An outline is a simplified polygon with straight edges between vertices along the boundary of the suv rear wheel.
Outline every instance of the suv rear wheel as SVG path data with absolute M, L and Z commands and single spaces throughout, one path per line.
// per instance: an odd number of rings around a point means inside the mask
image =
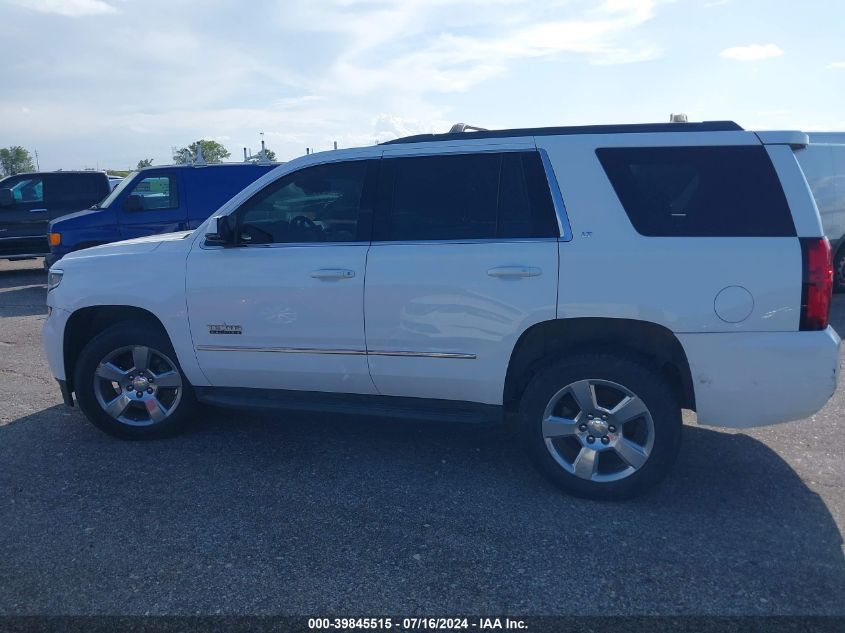
M 192 388 L 175 360 L 176 356 L 168 337 L 158 329 L 141 322 L 117 324 L 92 339 L 80 353 L 75 373 L 74 384 L 77 399 L 82 410 L 92 423 L 105 432 L 124 439 L 150 439 L 174 435 L 183 429 L 191 417 L 196 405 Z
M 529 452 L 540 471 L 555 484 L 572 494 L 595 499 L 624 499 L 640 494 L 656 484 L 668 473 L 680 449 L 682 422 L 678 399 L 664 379 L 650 367 L 631 358 L 607 355 L 580 355 L 547 367 L 535 376 L 525 391 L 521 403 L 522 427 Z

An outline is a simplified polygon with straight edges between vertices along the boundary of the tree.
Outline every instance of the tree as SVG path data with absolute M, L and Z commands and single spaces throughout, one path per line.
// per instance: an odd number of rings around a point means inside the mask
M 276 156 L 274 151 L 268 148 L 265 148 L 265 152 L 268 160 L 272 161 L 276 161 Z
M 153 158 L 148 158 L 138 161 L 138 163 L 136 169 L 139 170 L 148 167 L 152 166 L 153 162 Z
M 35 171 L 35 166 L 29 153 L 26 149 L 20 146 L 12 146 L 0 149 L 0 175 L 7 176 L 19 173 Z
M 230 152 L 221 144 L 213 140 L 208 140 L 202 139 L 191 144 L 177 151 L 173 156 L 174 163 L 179 164 L 183 164 L 192 162 L 196 159 L 197 147 L 201 147 L 204 160 L 208 163 L 218 163 L 230 156 Z

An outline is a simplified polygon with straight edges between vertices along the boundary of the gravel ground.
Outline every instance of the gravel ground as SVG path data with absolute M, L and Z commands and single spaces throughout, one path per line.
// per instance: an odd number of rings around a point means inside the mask
M 143 443 L 120 442 L 100 433 L 75 410 L 63 406 L 40 349 L 40 327 L 45 315 L 45 279 L 40 260 L 0 265 L 0 614 L 392 614 L 409 615 L 500 614 L 844 614 L 845 564 L 841 536 L 845 520 L 845 385 L 822 411 L 808 420 L 744 432 L 698 427 L 690 415 L 677 468 L 660 489 L 629 503 L 598 503 L 571 498 L 557 491 L 535 473 L 512 438 L 500 431 L 345 417 L 274 415 L 209 410 L 195 430 L 173 440 Z M 837 296 L 833 324 L 845 332 L 845 296 Z

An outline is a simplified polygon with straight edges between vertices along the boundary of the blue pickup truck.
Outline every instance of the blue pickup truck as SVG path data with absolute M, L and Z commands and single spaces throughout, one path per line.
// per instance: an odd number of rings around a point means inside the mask
M 144 168 L 129 175 L 103 200 L 89 209 L 66 215 L 51 222 L 48 231 L 50 253 L 45 259 L 45 266 L 49 267 L 69 252 L 107 243 L 155 234 L 194 229 L 229 199 L 248 185 L 277 166 L 248 163 L 222 163 L 209 165 L 178 165 Z

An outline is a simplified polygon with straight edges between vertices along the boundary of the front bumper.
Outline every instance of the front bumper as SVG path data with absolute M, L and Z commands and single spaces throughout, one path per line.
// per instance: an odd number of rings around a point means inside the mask
M 43 349 L 53 377 L 57 380 L 66 382 L 68 378 L 66 374 L 64 362 L 64 334 L 66 325 L 70 316 L 70 312 L 50 305 L 48 315 L 44 322 L 42 330 L 42 341 Z
M 687 355 L 693 379 L 698 420 L 700 424 L 740 428 L 763 426 L 809 417 L 823 407 L 836 390 L 840 364 L 839 350 L 840 338 L 831 327 L 823 331 L 807 332 L 710 333 L 677 335 Z

